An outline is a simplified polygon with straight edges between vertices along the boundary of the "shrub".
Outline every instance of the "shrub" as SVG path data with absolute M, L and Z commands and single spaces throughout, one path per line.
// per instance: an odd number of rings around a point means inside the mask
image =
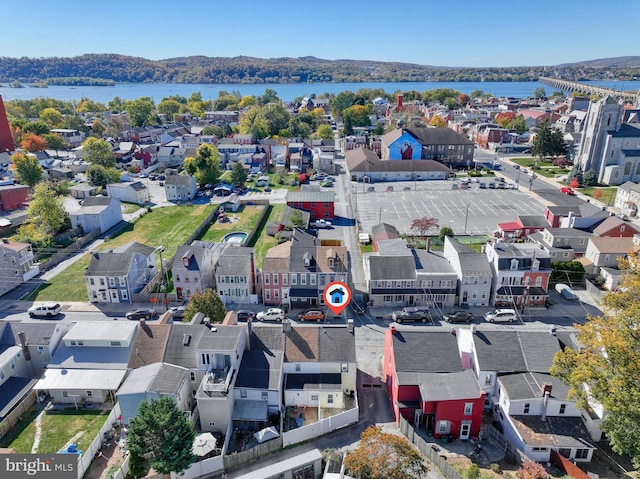
M 500 472 L 500 465 L 496 463 L 491 463 L 490 467 L 491 471 L 497 474 L 501 473 Z
M 480 469 L 478 465 L 476 464 L 471 464 L 471 465 L 468 470 L 466 476 L 467 479 L 479 479 L 480 475 Z

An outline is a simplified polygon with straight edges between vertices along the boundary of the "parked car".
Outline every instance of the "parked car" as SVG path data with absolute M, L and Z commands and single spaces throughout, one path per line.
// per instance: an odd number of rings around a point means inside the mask
M 322 188 L 323 187 L 333 187 L 333 182 L 331 181 L 326 180 L 321 183 Z
M 482 189 L 486 189 L 487 185 L 485 182 L 481 181 L 479 183 L 479 188 Z
M 319 322 L 323 321 L 325 317 L 323 311 L 316 309 L 311 309 L 306 311 L 305 311 L 298 314 L 298 319 L 302 321 L 315 321 Z
M 354 298 L 352 301 L 352 306 L 355 311 L 359 313 L 361 313 L 365 312 L 366 308 L 366 304 L 365 302 L 362 294 L 355 294 Z
M 236 316 L 238 321 L 249 321 L 254 319 L 256 315 L 253 311 L 247 310 L 241 310 L 243 309 L 236 311 Z
M 614 216 L 622 220 L 627 221 L 628 219 L 627 215 L 624 215 L 626 214 L 620 212 L 616 212 Z
M 367 192 L 375 192 L 375 187 L 371 186 L 370 185 L 367 189 Z
M 577 300 L 577 295 L 567 284 L 559 283 L 555 285 L 555 290 L 559 293 L 562 298 L 569 300 Z
M 562 187 L 560 191 L 564 194 L 569 195 L 575 195 L 575 193 L 573 189 L 569 187 Z
M 491 322 L 513 322 L 518 319 L 517 312 L 513 309 L 497 309 L 492 311 L 485 313 L 484 317 L 486 321 Z
M 393 186 L 389 185 L 391 186 L 387 186 L 385 190 L 387 192 L 393 192 L 394 190 Z
M 457 311 L 448 312 L 443 315 L 443 319 L 447 322 L 452 323 L 470 323 L 474 321 L 474 318 L 472 314 L 466 311 L 457 310 Z
M 331 228 L 333 224 L 329 221 L 322 219 L 318 219 L 311 223 L 311 226 L 316 228 L 323 229 Z
M 265 311 L 257 312 L 256 319 L 260 321 L 276 321 L 281 322 L 284 318 L 284 311 L 279 308 L 270 308 Z
M 185 307 L 183 306 L 174 306 L 169 308 L 172 318 L 179 319 L 183 319 L 185 315 Z
M 139 308 L 139 309 L 132 311 L 127 312 L 125 316 L 127 319 L 132 320 L 144 319 L 148 320 L 153 319 L 156 315 L 156 310 L 149 308 Z
M 38 317 L 55 317 L 59 315 L 61 310 L 61 305 L 58 303 L 49 302 L 43 304 L 31 306 L 27 311 L 31 318 Z
M 426 322 L 429 317 L 429 308 L 426 306 L 421 306 L 419 307 L 405 307 L 399 311 L 395 311 L 391 314 L 394 322 L 401 323 L 404 321 L 417 321 Z

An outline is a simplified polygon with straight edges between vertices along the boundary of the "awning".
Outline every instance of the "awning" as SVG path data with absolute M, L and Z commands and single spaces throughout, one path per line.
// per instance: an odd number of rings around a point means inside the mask
M 255 400 L 237 400 L 234 405 L 232 416 L 232 420 L 253 421 L 265 421 L 267 417 L 268 406 L 267 401 Z

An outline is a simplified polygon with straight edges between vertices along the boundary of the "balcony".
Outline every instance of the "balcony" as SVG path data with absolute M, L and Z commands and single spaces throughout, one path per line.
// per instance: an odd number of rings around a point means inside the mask
M 228 367 L 223 369 L 212 369 L 207 372 L 203 378 L 202 387 L 204 393 L 210 396 L 214 394 L 222 394 L 226 395 L 228 391 L 230 383 L 233 377 L 234 372 L 235 371 Z

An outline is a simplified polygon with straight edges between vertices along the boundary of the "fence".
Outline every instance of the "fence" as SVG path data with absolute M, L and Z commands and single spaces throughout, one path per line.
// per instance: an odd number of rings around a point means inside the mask
M 562 470 L 568 475 L 575 479 L 590 479 L 590 476 L 569 460 L 562 456 L 552 449 L 550 457 L 552 463 Z
M 95 230 L 81 237 L 76 238 L 75 242 L 62 249 L 53 255 L 49 257 L 45 261 L 40 264 L 40 271 L 45 272 L 52 269 L 63 261 L 68 259 L 72 256 L 80 251 L 80 249 L 100 235 L 99 230 Z M 42 254 L 36 254 L 36 260 L 39 261 L 46 256 Z
M 442 456 L 439 454 L 439 450 L 434 443 L 429 443 L 420 436 L 409 423 L 408 421 L 401 416 L 400 419 L 400 431 L 406 436 L 409 441 L 419 449 L 421 453 L 425 456 L 438 468 L 442 475 L 448 479 L 464 479 L 447 461 L 446 456 Z
M 248 450 L 223 456 L 224 470 L 231 470 L 239 467 L 247 463 L 255 461 L 264 456 L 278 451 L 283 448 L 283 441 L 282 436 L 258 445 Z
M 105 437 L 105 433 L 112 430 L 120 415 L 121 415 L 121 411 L 119 403 L 116 403 L 105 422 L 89 447 L 84 452 L 78 462 L 78 479 L 82 479 L 83 476 L 100 450 Z
M 211 477 L 214 473 L 218 473 L 224 471 L 224 460 L 222 455 L 217 456 L 193 463 L 191 465 L 186 471 L 184 471 L 179 475 L 175 473 L 171 472 L 171 478 L 174 479 L 180 478 L 181 479 L 193 479 L 201 477 Z
M 283 446 L 286 447 L 290 445 L 300 443 L 328 433 L 345 426 L 358 422 L 359 414 L 359 409 L 356 404 L 356 407 L 341 413 L 331 416 L 308 425 L 283 433 Z
M 0 423 L 0 438 L 4 437 L 19 421 L 22 415 L 32 409 L 36 401 L 36 392 L 32 389 Z
M 507 456 L 512 457 L 521 464 L 531 459 L 510 442 L 494 427 L 488 424 L 483 424 L 481 427 L 481 437 L 490 442 Z

